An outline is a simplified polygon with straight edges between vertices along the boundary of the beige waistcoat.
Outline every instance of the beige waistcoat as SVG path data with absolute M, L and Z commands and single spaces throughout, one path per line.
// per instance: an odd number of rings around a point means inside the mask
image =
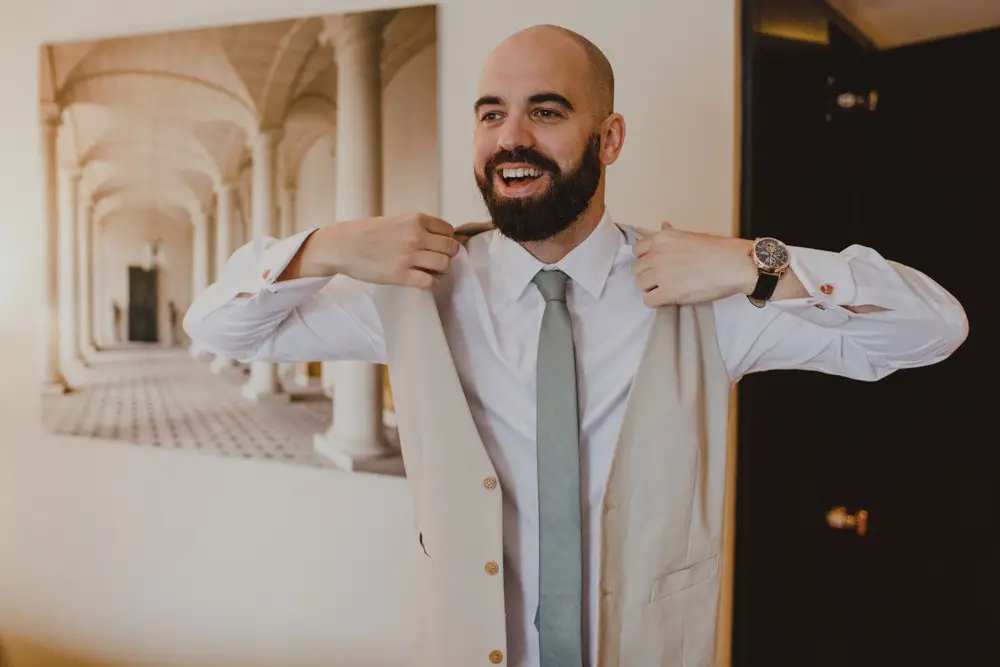
M 731 386 L 718 349 L 711 304 L 658 308 L 629 398 L 606 489 L 601 540 L 597 667 L 715 667 L 720 598 L 724 593 L 720 571 L 724 532 Z M 413 500 L 417 532 L 426 556 L 422 558 L 426 625 L 421 631 L 422 655 L 417 664 L 429 667 L 473 667 L 507 663 L 503 562 L 501 486 L 468 407 L 433 296 L 411 288 L 379 286 L 374 297 L 385 331 L 390 377 L 404 461 Z

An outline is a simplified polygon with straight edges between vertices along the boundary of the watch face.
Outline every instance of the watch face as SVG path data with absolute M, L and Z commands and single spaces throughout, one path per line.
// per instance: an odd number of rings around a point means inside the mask
M 786 267 L 789 261 L 789 257 L 787 249 L 784 244 L 776 239 L 770 238 L 761 238 L 756 243 L 754 247 L 754 255 L 760 265 L 765 268 L 775 270 L 782 269 Z

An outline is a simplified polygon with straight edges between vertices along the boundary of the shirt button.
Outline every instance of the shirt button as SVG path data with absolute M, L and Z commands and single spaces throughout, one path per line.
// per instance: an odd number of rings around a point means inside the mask
M 484 481 L 484 487 L 491 490 L 497 488 L 497 481 L 495 477 L 487 477 Z
M 499 570 L 499 566 L 495 561 L 490 561 L 485 565 L 485 569 L 486 573 L 492 576 L 498 574 Z
M 503 662 L 504 656 L 502 652 L 498 650 L 493 650 L 489 655 L 490 662 L 494 664 L 499 664 Z
M 270 274 L 270 270 L 264 270 L 262 274 L 262 278 L 266 280 L 269 276 Z
M 834 290 L 833 286 L 829 284 L 824 284 L 820 286 L 820 290 L 823 294 L 828 296 L 832 294 Z

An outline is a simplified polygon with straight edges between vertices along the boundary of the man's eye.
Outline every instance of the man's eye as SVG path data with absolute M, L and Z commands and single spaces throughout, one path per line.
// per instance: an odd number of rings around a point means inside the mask
M 481 120 L 486 121 L 491 121 L 496 120 L 500 117 L 498 112 L 487 112 L 481 116 Z
M 558 112 L 550 109 L 537 109 L 536 114 L 543 116 L 541 117 L 551 118 L 559 116 Z

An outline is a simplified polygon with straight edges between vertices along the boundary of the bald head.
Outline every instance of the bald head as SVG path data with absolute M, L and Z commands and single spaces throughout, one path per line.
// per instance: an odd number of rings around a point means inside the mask
M 522 53 L 526 50 L 539 58 L 547 59 L 560 66 L 572 70 L 574 75 L 582 76 L 586 83 L 589 101 L 597 118 L 603 118 L 614 112 L 614 92 L 615 86 L 613 68 L 604 53 L 590 40 L 575 32 L 561 26 L 544 24 L 530 27 L 513 34 L 498 45 L 487 59 L 483 74 L 497 66 L 509 61 L 512 53 Z
M 614 79 L 608 59 L 593 43 L 576 33 L 558 26 L 538 25 L 516 33 L 500 43 L 486 59 L 479 79 L 477 98 L 473 106 L 476 118 L 474 133 L 474 175 L 495 226 L 506 236 L 524 244 L 557 237 L 571 228 L 589 230 L 602 218 L 605 170 L 620 154 L 625 130 L 623 117 L 614 111 Z

